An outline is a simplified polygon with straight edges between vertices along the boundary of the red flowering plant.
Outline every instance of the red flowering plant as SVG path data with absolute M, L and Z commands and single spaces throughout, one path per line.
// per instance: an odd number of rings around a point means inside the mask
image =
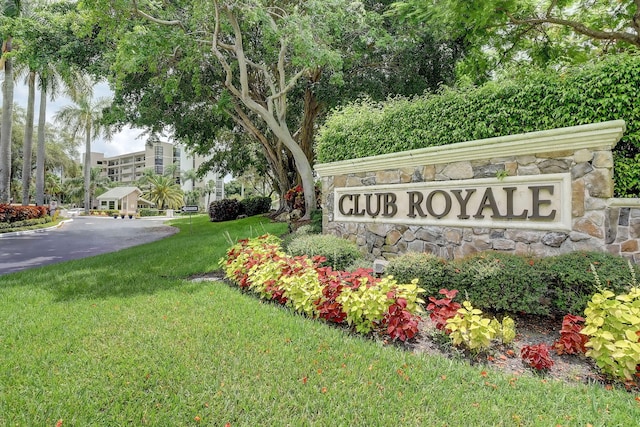
M 297 185 L 289 190 L 285 193 L 284 198 L 287 204 L 288 210 L 300 210 L 304 216 L 306 210 L 305 203 L 304 194 L 304 190 L 301 185 Z M 315 185 L 316 201 L 316 207 L 317 209 L 321 208 L 321 189 L 319 185 Z

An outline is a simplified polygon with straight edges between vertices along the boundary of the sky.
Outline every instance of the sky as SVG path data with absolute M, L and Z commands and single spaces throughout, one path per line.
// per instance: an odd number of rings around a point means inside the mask
M 146 140 L 146 136 L 142 139 L 137 137 L 142 133 L 142 130 L 125 127 L 122 131 L 114 135 L 110 141 L 99 139 L 92 142 L 92 152 L 99 152 L 103 153 L 108 157 L 144 150 Z M 58 96 L 55 101 L 47 100 L 47 122 L 55 125 L 54 115 L 62 106 L 74 104 L 68 97 Z M 26 109 L 27 103 L 28 87 L 21 81 L 17 81 L 14 90 L 14 103 Z M 94 87 L 94 98 L 104 97 L 108 97 L 112 96 L 112 92 L 106 83 L 100 83 Z M 36 124 L 38 119 L 39 98 L 40 94 L 36 92 L 35 118 Z M 79 152 L 84 154 L 84 142 L 79 147 Z

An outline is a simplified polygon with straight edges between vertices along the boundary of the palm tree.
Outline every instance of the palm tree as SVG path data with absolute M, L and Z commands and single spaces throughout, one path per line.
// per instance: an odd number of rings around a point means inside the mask
M 12 37 L 9 33 L 2 43 L 2 56 L 0 59 L 0 68 L 4 68 L 4 81 L 2 87 L 3 98 L 1 127 L 0 134 L 0 203 L 7 203 L 10 201 L 11 173 L 11 145 L 12 123 L 12 115 L 14 92 L 13 69 L 12 61 L 11 57 L 7 55 L 12 51 Z M 11 18 L 15 18 L 19 16 L 22 3 L 18 0 L 4 0 L 3 5 L 2 14 L 7 17 Z
M 102 175 L 102 169 L 98 167 L 94 168 L 91 168 L 90 175 L 90 204 L 93 208 L 95 196 L 99 190 L 100 194 L 109 189 L 112 184 L 111 180 L 107 177 Z
M 83 94 L 88 97 L 92 97 L 92 89 L 90 80 L 84 75 L 76 70 L 69 70 L 61 75 L 55 65 L 48 64 L 38 71 L 40 94 L 37 149 L 36 162 L 36 204 L 39 205 L 43 203 L 44 199 L 46 150 L 45 145 L 46 123 L 46 115 L 47 95 L 53 102 L 60 91 L 61 87 L 64 87 L 64 93 L 74 99 L 78 99 Z M 74 134 L 72 139 L 78 135 Z
M 83 135 L 85 140 L 84 179 L 84 206 L 85 214 L 89 215 L 91 206 L 91 142 L 101 136 L 110 139 L 111 135 L 111 129 L 107 126 L 101 123 L 103 110 L 111 104 L 109 98 L 100 98 L 95 101 L 87 97 L 81 97 L 76 100 L 76 106 L 68 105 L 59 110 L 54 117 L 56 121 L 61 123 L 72 135 Z
M 210 198 L 211 193 L 215 193 L 217 189 L 216 182 L 215 180 L 209 180 L 205 185 L 203 189 L 204 194 L 208 195 L 207 196 L 207 201 L 204 209 L 208 209 L 209 206 L 211 201 L 211 196 Z
M 174 209 L 180 208 L 183 204 L 183 193 L 179 186 L 171 176 L 156 175 L 149 178 L 147 182 L 150 186 L 149 190 L 144 193 L 143 197 L 151 202 L 155 203 L 156 207 L 161 210 L 165 208 Z
M 191 181 L 191 185 L 190 190 L 194 190 L 195 189 L 196 183 L 198 180 L 197 170 L 195 169 L 191 169 L 184 171 L 182 174 L 182 179 L 185 184 L 190 181 Z

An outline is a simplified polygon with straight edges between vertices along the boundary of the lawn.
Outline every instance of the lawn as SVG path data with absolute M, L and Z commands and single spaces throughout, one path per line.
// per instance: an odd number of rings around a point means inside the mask
M 190 227 L 188 218 L 172 221 L 182 232 L 161 241 L 91 258 L 63 263 L 0 277 L 0 425 L 54 426 L 62 419 L 62 426 L 187 425 L 243 426 L 274 425 L 356 426 L 521 425 L 562 426 L 635 425 L 640 417 L 640 397 L 622 390 L 554 381 L 526 375 L 516 377 L 438 357 L 413 354 L 291 313 L 286 309 L 259 300 L 221 282 L 191 282 L 188 277 L 214 270 L 231 239 L 286 231 L 286 226 L 255 217 L 227 223 L 210 223 L 205 216 L 197 216 Z

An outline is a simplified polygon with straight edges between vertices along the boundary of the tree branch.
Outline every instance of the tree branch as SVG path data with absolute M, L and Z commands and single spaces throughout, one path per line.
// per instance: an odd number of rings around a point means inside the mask
M 152 16 L 138 9 L 137 0 L 132 0 L 134 11 L 137 15 L 157 24 L 173 26 L 178 26 L 185 31 L 185 28 L 180 20 L 163 20 Z
M 547 16 L 542 18 L 533 18 L 521 19 L 515 18 L 511 13 L 506 13 L 511 23 L 515 25 L 530 25 L 551 24 L 569 27 L 575 32 L 595 39 L 602 40 L 625 41 L 638 47 L 640 47 L 640 37 L 638 34 L 616 31 L 607 31 L 597 30 L 575 21 Z M 634 0 L 637 2 L 640 0 Z

